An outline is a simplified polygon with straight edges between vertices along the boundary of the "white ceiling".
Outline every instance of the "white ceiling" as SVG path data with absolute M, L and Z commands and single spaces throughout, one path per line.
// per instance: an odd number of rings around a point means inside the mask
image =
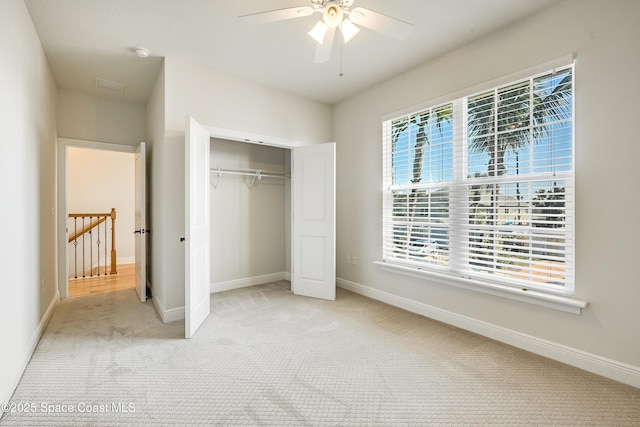
M 306 34 L 318 19 L 316 15 L 256 26 L 244 25 L 238 21 L 237 16 L 269 10 L 310 4 L 310 0 L 25 0 L 59 88 L 74 89 L 140 103 L 146 103 L 164 56 L 171 57 L 331 104 L 336 103 L 386 79 L 437 57 L 446 52 L 560 2 L 556 0 L 357 0 L 353 5 L 363 7 L 415 24 L 415 32 L 406 40 L 400 41 L 363 28 L 357 36 L 344 47 L 341 61 L 340 44 L 336 42 L 330 62 L 314 64 L 315 42 Z M 122 93 L 95 87 L 94 82 L 97 77 L 126 84 Z M 132 48 L 138 46 L 151 50 L 151 57 L 143 60 L 134 55 Z M 344 76 L 340 78 L 341 62 Z

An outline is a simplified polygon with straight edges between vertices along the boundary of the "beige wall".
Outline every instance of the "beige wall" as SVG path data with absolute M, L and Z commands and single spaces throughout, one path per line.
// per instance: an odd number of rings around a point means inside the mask
M 165 175 L 160 172 L 164 169 L 162 163 L 165 157 L 163 153 L 165 129 L 165 72 L 163 64 L 159 72 L 151 94 L 146 106 L 146 132 L 147 166 L 146 170 L 147 192 L 147 228 L 153 231 L 147 235 L 147 260 L 148 264 L 147 281 L 152 290 L 154 301 L 165 301 L 165 292 L 163 279 L 165 266 L 161 262 L 164 258 L 165 234 L 160 231 L 160 227 L 155 225 L 164 223 L 164 211 L 165 201 L 163 192 L 156 190 L 163 188 Z M 157 282 L 162 286 L 153 286 Z
M 57 297 L 56 270 L 56 176 L 55 172 L 56 146 L 56 86 L 38 37 L 23 0 L 2 0 L 0 4 L 1 51 L 0 82 L 0 185 L 3 207 L 0 211 L 0 232 L 2 243 L 0 251 L 0 269 L 3 275 L 0 285 L 0 341 L 1 345 L 0 382 L 0 402 L 8 402 L 35 347 Z
M 184 131 L 185 115 L 191 115 L 202 124 L 288 139 L 305 144 L 331 142 L 331 122 L 332 108 L 328 105 L 221 73 L 195 66 L 173 58 L 167 58 L 165 63 L 167 84 L 166 97 L 166 127 L 168 132 L 176 132 L 181 135 Z
M 84 140 L 131 145 L 137 145 L 146 139 L 146 109 L 145 105 L 117 100 L 77 91 L 65 89 L 59 89 L 57 105 L 58 111 L 57 124 L 59 137 Z
M 559 354 L 566 347 L 574 360 L 596 358 L 604 367 L 611 359 L 620 372 L 631 366 L 629 378 L 640 384 L 640 309 L 640 288 L 636 269 L 640 237 L 638 193 L 640 146 L 634 124 L 640 112 L 638 74 L 640 68 L 639 27 L 640 1 L 568 0 L 541 13 L 379 85 L 337 105 L 334 110 L 334 135 L 338 144 L 338 213 L 337 232 L 338 276 L 349 281 L 413 301 L 469 323 L 490 327 L 523 340 L 533 337 L 538 350 L 548 341 Z M 576 167 L 576 297 L 590 302 L 588 308 L 579 316 L 440 284 L 435 280 L 421 280 L 382 271 L 372 263 L 381 259 L 381 182 L 381 118 L 385 115 L 480 84 L 571 53 L 575 53 Z M 358 256 L 359 266 L 346 265 L 343 260 L 346 253 Z

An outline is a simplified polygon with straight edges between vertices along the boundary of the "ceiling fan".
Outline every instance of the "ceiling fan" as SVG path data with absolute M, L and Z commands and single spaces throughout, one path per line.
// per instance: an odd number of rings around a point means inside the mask
M 317 43 L 314 60 L 315 64 L 329 61 L 337 27 L 339 28 L 345 44 L 351 40 L 360 30 L 359 26 L 367 28 L 393 37 L 402 40 L 408 37 L 415 27 L 411 24 L 362 7 L 351 8 L 355 0 L 311 0 L 311 6 L 300 6 L 274 10 L 245 15 L 238 17 L 247 24 L 261 24 L 301 17 L 309 16 L 315 13 L 322 14 L 322 17 L 308 33 Z

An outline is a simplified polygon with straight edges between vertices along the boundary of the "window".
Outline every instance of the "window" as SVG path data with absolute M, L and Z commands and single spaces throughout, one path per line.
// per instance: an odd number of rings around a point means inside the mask
M 574 284 L 574 200 L 573 65 L 565 67 L 427 108 L 383 122 L 383 258 L 385 262 L 466 279 L 573 296 Z

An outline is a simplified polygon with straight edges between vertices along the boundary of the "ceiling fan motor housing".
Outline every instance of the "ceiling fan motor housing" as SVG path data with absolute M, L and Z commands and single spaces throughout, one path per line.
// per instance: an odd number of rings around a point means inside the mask
M 337 28 L 341 23 L 344 15 L 342 7 L 338 2 L 332 0 L 328 2 L 323 12 L 323 19 L 327 26 L 331 28 Z
M 311 0 L 312 5 L 314 9 L 322 9 L 330 3 L 335 3 L 339 5 L 343 10 L 347 10 L 353 5 L 354 1 L 355 0 Z

